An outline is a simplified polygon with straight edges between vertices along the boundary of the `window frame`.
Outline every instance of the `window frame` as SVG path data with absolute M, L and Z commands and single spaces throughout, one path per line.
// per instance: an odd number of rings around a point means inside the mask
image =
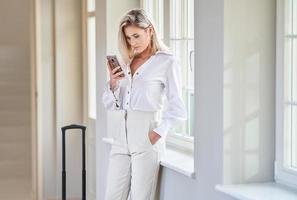
M 150 13 L 149 14 L 152 18 L 156 19 L 155 23 L 158 28 L 162 40 L 168 45 L 170 44 L 171 39 L 175 39 L 170 37 L 170 0 L 141 0 L 140 3 L 141 8 L 142 8 Z M 166 141 L 167 146 L 178 150 L 184 152 L 193 154 L 194 150 L 194 136 L 188 136 L 173 132 L 169 132 L 167 136 Z M 186 32 L 188 32 L 187 26 L 186 28 Z M 163 14 L 162 18 L 160 15 L 163 13 Z M 161 24 L 164 26 L 160 28 Z M 194 99 L 196 98 L 194 92 Z M 161 11 L 158 9 L 162 9 Z M 195 80 L 195 76 L 194 74 L 194 78 Z M 194 130 L 193 133 L 194 135 Z
M 88 10 L 88 4 L 90 0 L 83 0 L 82 3 L 82 42 L 83 50 L 82 48 L 83 60 L 83 71 L 82 69 L 83 77 L 83 121 L 87 126 L 86 145 L 87 143 L 86 156 L 87 161 L 86 166 L 89 172 L 87 175 L 87 195 L 88 199 L 92 200 L 96 200 L 96 176 L 94 176 L 96 173 L 96 168 L 94 162 L 96 162 L 96 147 L 96 107 L 95 112 L 95 116 L 90 114 L 90 94 L 89 89 L 90 91 L 89 72 L 89 41 L 88 43 L 89 31 L 88 22 L 90 17 L 94 17 L 96 21 L 96 12 L 95 8 L 91 11 Z M 95 103 L 96 101 L 96 88 L 95 90 Z
M 85 87 L 84 86 L 85 96 L 85 113 L 86 117 L 92 120 L 96 120 L 97 116 L 96 115 L 96 109 L 96 85 L 95 83 L 95 88 L 93 92 L 93 95 L 95 95 L 95 99 L 91 100 L 90 91 L 93 88 L 90 88 L 90 83 L 89 79 L 90 77 L 89 52 L 89 19 L 92 18 L 96 19 L 95 17 L 96 13 L 95 6 L 91 11 L 89 7 L 90 0 L 83 0 L 83 48 L 83 56 L 84 62 L 83 60 L 84 66 L 84 78 L 86 82 L 84 83 Z M 95 108 L 92 108 L 93 112 L 92 114 L 91 111 L 91 105 L 90 101 L 93 101 L 93 104 L 95 104 Z M 96 80 L 97 79 L 93 80 L 96 84 Z
M 285 17 L 285 1 L 281 0 L 277 0 L 277 12 L 276 35 L 276 103 L 276 117 L 275 115 L 276 124 L 275 128 L 276 132 L 276 147 L 275 145 L 276 150 L 275 171 L 274 178 L 276 182 L 296 188 L 297 188 L 297 170 L 290 168 L 286 167 L 285 156 L 285 144 L 284 119 L 285 103 L 286 105 L 285 98 L 285 91 L 284 86 L 285 82 L 284 73 L 285 69 L 284 65 L 285 57 L 284 59 L 285 53 L 284 55 L 285 49 L 285 22 L 286 24 Z

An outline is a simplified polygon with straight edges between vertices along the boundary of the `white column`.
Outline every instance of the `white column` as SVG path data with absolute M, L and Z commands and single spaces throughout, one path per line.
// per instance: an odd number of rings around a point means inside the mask
M 195 100 L 195 131 L 195 167 L 197 178 L 197 199 L 221 199 L 221 196 L 215 190 L 215 185 L 222 182 L 223 160 L 223 71 L 224 65 L 223 61 L 224 49 L 224 0 L 199 0 L 195 2 L 195 47 L 196 51 L 195 55 L 195 94 L 197 94 Z

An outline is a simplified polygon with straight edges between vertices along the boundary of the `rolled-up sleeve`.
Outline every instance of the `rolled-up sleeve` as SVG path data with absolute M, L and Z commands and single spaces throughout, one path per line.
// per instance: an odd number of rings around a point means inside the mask
M 182 121 L 183 121 L 187 119 L 187 114 L 185 106 L 183 102 L 182 95 L 181 69 L 180 66 L 179 62 L 177 60 L 173 59 L 171 62 L 170 66 L 168 67 L 165 86 L 167 101 L 167 106 L 163 113 L 162 118 L 160 125 L 156 128 L 155 127 L 154 132 L 158 133 L 161 137 L 166 137 L 170 129 L 174 127 Z
M 102 98 L 102 101 L 104 105 L 107 110 L 119 110 L 121 105 L 120 94 L 120 90 L 119 81 L 117 84 L 116 88 L 112 91 L 110 87 L 110 82 L 108 81 L 105 86 L 104 91 Z

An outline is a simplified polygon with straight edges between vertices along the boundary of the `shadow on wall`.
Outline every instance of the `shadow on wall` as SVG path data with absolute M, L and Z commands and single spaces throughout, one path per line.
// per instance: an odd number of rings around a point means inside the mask
M 275 92 L 275 29 L 275 3 L 269 0 L 255 1 L 257 0 L 248 1 L 226 0 L 225 7 L 224 54 L 224 162 L 224 184 L 231 184 L 273 180 L 274 144 L 274 128 L 275 102 L 274 98 Z
M 271 90 L 265 87 L 270 78 L 267 75 L 261 64 L 261 54 L 257 53 L 247 58 L 245 64 L 237 63 L 227 64 L 225 68 L 224 99 L 224 150 L 225 158 L 224 162 L 225 170 L 225 182 L 230 183 L 242 183 L 262 181 L 267 180 L 272 180 L 273 175 L 274 141 L 274 124 L 271 123 L 274 113 L 273 101 L 271 95 Z M 242 68 L 237 66 L 243 66 Z

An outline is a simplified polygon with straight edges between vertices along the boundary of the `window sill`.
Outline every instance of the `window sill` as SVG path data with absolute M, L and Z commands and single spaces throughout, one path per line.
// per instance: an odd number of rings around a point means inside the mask
M 224 185 L 217 185 L 216 188 L 219 191 L 237 199 L 242 200 L 279 200 L 283 199 L 288 200 L 296 200 L 297 198 L 297 190 L 288 187 L 274 182 L 266 182 L 264 183 L 254 183 L 246 184 Z
M 194 161 L 193 156 L 194 155 L 181 152 L 172 148 L 167 148 L 166 153 L 162 160 L 161 159 L 161 164 L 162 166 L 175 171 L 191 178 L 195 178 L 194 165 Z M 112 144 L 114 139 L 105 137 L 105 138 L 102 139 L 103 142 L 107 144 Z
M 192 154 L 184 153 L 180 151 L 170 148 L 167 147 L 166 153 L 164 157 L 161 161 L 161 165 L 165 167 L 175 171 L 191 178 L 195 178 L 194 165 L 194 161 L 193 156 Z
M 113 139 L 112 138 L 104 137 L 102 138 L 102 142 L 108 144 L 112 145 L 113 143 Z

